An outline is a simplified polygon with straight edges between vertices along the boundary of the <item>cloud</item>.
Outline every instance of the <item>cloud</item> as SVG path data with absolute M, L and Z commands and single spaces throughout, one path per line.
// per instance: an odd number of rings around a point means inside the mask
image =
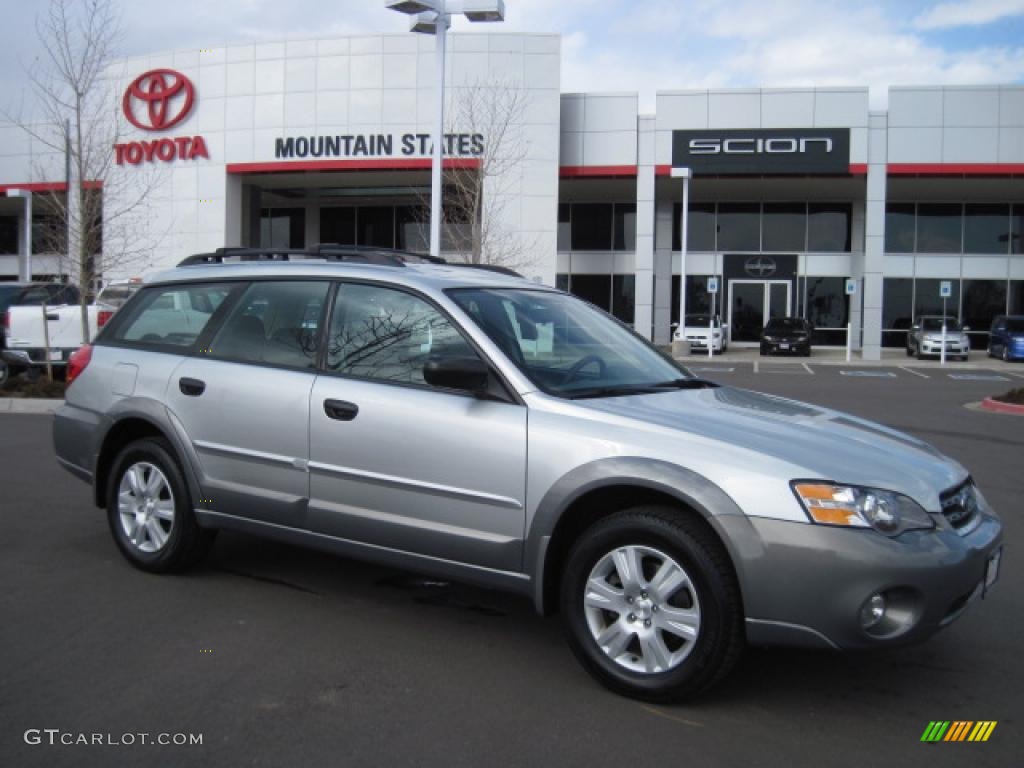
M 981 26 L 1006 18 L 1024 14 L 1024 0 L 962 0 L 958 2 L 944 2 L 922 13 L 913 20 L 913 27 L 923 30 L 934 30 L 968 26 Z

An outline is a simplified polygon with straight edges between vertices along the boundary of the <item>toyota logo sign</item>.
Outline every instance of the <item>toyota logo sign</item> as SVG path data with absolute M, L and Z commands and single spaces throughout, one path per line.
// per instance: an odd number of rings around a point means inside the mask
M 122 105 L 124 115 L 131 124 L 140 129 L 148 131 L 162 131 L 167 130 L 183 121 L 188 115 L 193 105 L 195 93 L 193 84 L 185 75 L 170 69 L 154 69 L 144 73 L 131 82 L 124 94 Z
M 766 278 L 774 275 L 777 270 L 777 265 L 774 259 L 766 256 L 756 256 L 749 259 L 745 262 L 744 268 L 747 274 L 753 277 Z

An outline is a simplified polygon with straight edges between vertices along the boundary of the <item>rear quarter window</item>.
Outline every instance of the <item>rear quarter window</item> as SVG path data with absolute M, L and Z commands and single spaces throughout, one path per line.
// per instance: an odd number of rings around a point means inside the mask
M 216 310 L 235 286 L 226 284 L 179 285 L 159 286 L 143 289 L 137 299 L 128 306 L 107 340 L 123 345 L 144 347 L 187 348 L 192 346 L 210 322 Z

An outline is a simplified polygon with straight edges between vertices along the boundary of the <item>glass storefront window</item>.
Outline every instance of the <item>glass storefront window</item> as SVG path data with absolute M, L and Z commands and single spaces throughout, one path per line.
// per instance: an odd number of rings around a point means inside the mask
M 1024 203 L 1017 203 L 1013 205 L 1010 234 L 1010 252 L 1014 254 L 1024 253 Z
M 260 240 L 259 247 L 266 248 L 304 248 L 305 236 L 305 208 L 263 208 L 260 214 Z
M 962 253 L 962 212 L 960 204 L 935 203 L 923 204 L 917 206 L 917 253 Z
M 806 205 L 802 203 L 764 203 L 763 218 L 762 249 L 766 251 L 805 251 L 806 240 L 807 218 Z
M 914 302 L 914 319 L 924 315 L 943 315 L 943 300 L 940 294 L 941 279 L 917 279 L 915 283 Z M 958 317 L 960 283 L 959 279 L 952 279 L 952 296 L 945 300 L 945 311 L 947 316 Z
M 610 312 L 612 280 L 612 275 L 572 274 L 569 283 L 569 289 L 571 293 L 585 300 L 606 311 Z
M 623 323 L 633 324 L 635 315 L 635 275 L 613 275 L 612 280 L 612 314 Z
M 845 328 L 849 318 L 849 298 L 845 293 L 845 278 L 837 277 L 819 277 L 809 276 L 800 280 L 804 283 L 805 318 L 814 324 L 816 328 Z
M 18 254 L 18 226 L 19 220 L 17 216 L 2 216 L 0 219 L 0 254 Z
M 558 273 L 556 276 L 556 281 L 555 285 L 558 290 L 569 291 L 569 285 L 570 275 L 567 273 Z
M 558 207 L 557 238 L 557 251 L 567 251 L 571 250 L 571 221 L 570 214 L 571 208 L 569 204 L 565 203 L 560 203 Z
M 636 247 L 636 203 L 615 203 L 614 208 L 614 227 L 613 250 L 622 251 L 633 251 Z
M 1005 313 L 1007 302 L 1007 280 L 984 280 L 968 279 L 963 281 L 962 320 L 963 324 L 970 327 L 972 336 L 977 332 L 984 334 L 981 338 L 987 339 L 987 333 L 994 317 Z
M 885 236 L 885 251 L 893 253 L 913 253 L 915 242 L 915 205 L 911 203 L 889 203 L 886 207 Z
M 810 203 L 808 211 L 808 239 L 807 250 L 813 252 L 849 252 L 851 248 L 851 205 L 842 203 Z
M 390 206 L 368 206 L 358 208 L 357 225 L 357 244 L 390 248 L 394 247 L 394 208 Z
M 760 251 L 760 205 L 756 203 L 721 203 L 718 207 L 718 248 L 722 251 Z
M 322 207 L 320 213 L 320 243 L 335 243 L 345 245 L 354 245 L 356 241 L 356 207 Z
M 572 204 L 571 213 L 571 244 L 572 250 L 583 250 L 606 251 L 611 250 L 613 239 L 613 205 L 609 203 L 578 203 Z
M 689 208 L 688 233 L 688 252 L 715 251 L 715 203 L 690 203 Z M 681 202 L 673 205 L 672 242 L 672 251 L 681 251 Z
M 429 252 L 429 216 L 426 210 L 421 206 L 400 206 L 395 208 L 396 226 L 396 248 L 419 252 Z
M 913 278 L 885 278 L 883 282 L 882 341 L 884 347 L 893 347 L 906 346 L 906 334 L 912 323 L 913 307 Z
M 1010 219 L 1010 206 L 1003 204 L 967 204 L 965 208 L 964 233 L 964 252 L 971 254 L 1006 254 L 1008 250 Z
M 1024 280 L 1010 280 L 1009 299 L 1009 306 L 1008 313 L 1016 315 L 1020 314 L 1024 314 Z

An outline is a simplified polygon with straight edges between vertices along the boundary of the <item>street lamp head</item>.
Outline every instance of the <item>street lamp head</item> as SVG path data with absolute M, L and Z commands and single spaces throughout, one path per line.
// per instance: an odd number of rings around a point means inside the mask
M 505 16 L 504 0 L 464 0 L 462 7 L 462 11 L 466 18 L 473 22 L 499 22 L 504 20 Z
M 440 14 L 432 12 L 427 12 L 414 16 L 410 17 L 410 31 L 423 34 L 428 34 L 432 35 L 437 33 L 437 26 L 439 22 L 443 23 L 447 23 L 447 19 L 441 19 Z
M 429 0 L 389 0 L 385 3 L 388 9 L 411 15 L 415 15 L 438 10 L 437 4 Z
M 691 178 L 692 173 L 690 167 L 673 167 L 671 170 L 671 178 L 680 178 L 687 179 Z

